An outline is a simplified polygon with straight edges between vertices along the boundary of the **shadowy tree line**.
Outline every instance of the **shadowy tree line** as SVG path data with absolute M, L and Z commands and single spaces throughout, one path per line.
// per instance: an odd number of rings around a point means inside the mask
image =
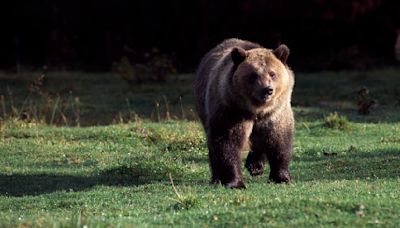
M 146 55 L 156 48 L 162 53 L 167 53 L 178 60 L 180 70 L 193 70 L 201 57 L 207 50 L 225 38 L 234 37 L 252 40 L 271 48 L 281 43 L 287 43 L 292 51 L 291 64 L 305 70 L 356 68 L 364 68 L 370 66 L 377 66 L 394 62 L 394 47 L 400 26 L 399 1 L 393 0 L 357 0 L 339 1 L 317 0 L 294 1 L 286 0 L 226 0 L 214 1 L 208 0 L 186 1 L 139 0 L 135 1 L 125 0 L 112 1 L 108 0 L 62 0 L 54 1 L 50 0 L 32 1 L 16 0 L 8 2 L 8 6 L 3 8 L 3 30 L 0 39 L 1 50 L 0 55 L 0 67 L 4 69 L 18 69 L 24 66 L 93 70 L 110 70 L 113 62 L 118 61 L 124 56 L 134 63 L 146 62 Z

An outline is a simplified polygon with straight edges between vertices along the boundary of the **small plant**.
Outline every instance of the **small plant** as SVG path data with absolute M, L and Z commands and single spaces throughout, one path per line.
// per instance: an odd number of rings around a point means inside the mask
M 171 199 L 174 200 L 176 202 L 173 207 L 176 210 L 183 210 L 181 209 L 187 210 L 199 204 L 198 198 L 191 194 L 189 194 L 185 196 L 180 194 L 174 184 L 171 174 L 169 174 L 169 176 L 176 198 Z
M 367 87 L 363 87 L 357 91 L 357 101 L 358 113 L 361 115 L 366 115 L 370 113 L 371 109 L 376 107 L 378 105 L 378 101 L 376 99 L 372 99 L 369 95 L 369 91 Z
M 130 63 L 128 58 L 124 56 L 121 59 L 119 62 L 115 62 L 112 67 L 114 72 L 115 72 L 131 87 L 136 84 L 140 84 L 142 80 L 141 75 L 137 70 L 135 71 L 134 67 Z
M 323 126 L 327 127 L 327 128 L 343 130 L 348 129 L 349 125 L 349 121 L 346 116 L 343 116 L 339 114 L 336 112 L 330 114 L 324 118 L 324 122 Z
M 349 152 L 353 153 L 358 151 L 357 147 L 353 145 L 352 145 L 348 148 L 347 152 Z
M 150 119 L 156 122 L 167 121 L 169 121 L 173 119 L 177 119 L 177 116 L 172 116 L 171 113 L 169 102 L 168 98 L 164 95 L 162 96 L 163 102 L 156 100 L 155 103 L 155 111 L 154 109 L 152 113 Z
M 85 210 L 86 209 L 82 209 L 78 211 L 77 215 L 74 215 L 71 221 L 73 223 L 70 225 L 77 227 L 88 227 L 87 224 L 87 214 Z
M 5 130 L 5 125 L 2 117 L 0 117 L 0 136 L 4 135 L 3 134 L 4 128 Z
M 161 53 L 157 48 L 153 48 L 150 52 L 145 54 L 146 62 L 147 67 L 151 69 L 152 73 L 152 77 L 151 80 L 156 82 L 159 83 L 166 82 L 167 80 L 167 76 L 177 73 L 175 61 L 175 57 L 172 55 Z

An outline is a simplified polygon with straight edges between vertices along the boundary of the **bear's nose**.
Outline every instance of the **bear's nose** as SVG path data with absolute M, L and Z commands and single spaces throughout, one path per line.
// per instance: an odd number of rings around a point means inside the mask
M 261 98 L 265 99 L 267 97 L 273 94 L 273 88 L 269 86 L 268 86 L 264 88 L 263 88 L 260 95 L 261 95 Z

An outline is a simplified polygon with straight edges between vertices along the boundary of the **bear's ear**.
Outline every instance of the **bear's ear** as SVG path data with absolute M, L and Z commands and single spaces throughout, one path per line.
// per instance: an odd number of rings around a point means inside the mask
M 273 52 L 274 54 L 282 63 L 286 64 L 287 59 L 290 53 L 290 51 L 288 47 L 286 45 L 282 44 L 278 46 Z
M 244 61 L 245 60 L 247 55 L 245 50 L 243 48 L 237 47 L 238 48 L 233 48 L 231 52 L 231 57 L 235 65 L 237 65 Z

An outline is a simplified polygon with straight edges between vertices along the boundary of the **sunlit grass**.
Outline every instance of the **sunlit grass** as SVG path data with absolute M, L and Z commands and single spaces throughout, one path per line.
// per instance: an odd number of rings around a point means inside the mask
M 6 127 L 0 140 L 0 200 L 0 221 L 5 225 L 77 226 L 77 224 L 93 226 L 102 225 L 142 226 L 165 225 L 231 225 L 238 226 L 263 224 L 280 226 L 303 225 L 379 225 L 392 226 L 398 223 L 400 207 L 398 199 L 400 186 L 400 144 L 396 137 L 400 130 L 400 124 L 371 124 L 350 123 L 350 130 L 342 131 L 323 127 L 322 120 L 309 123 L 308 127 L 298 123 L 291 167 L 294 182 L 289 185 L 267 184 L 267 174 L 255 179 L 245 172 L 246 190 L 240 191 L 210 186 L 206 147 L 202 130 L 198 124 L 191 122 L 177 121 L 166 123 L 135 123 L 102 127 L 78 128 L 57 128 L 40 125 L 25 127 Z M 172 177 L 180 197 L 177 197 L 168 175 Z

